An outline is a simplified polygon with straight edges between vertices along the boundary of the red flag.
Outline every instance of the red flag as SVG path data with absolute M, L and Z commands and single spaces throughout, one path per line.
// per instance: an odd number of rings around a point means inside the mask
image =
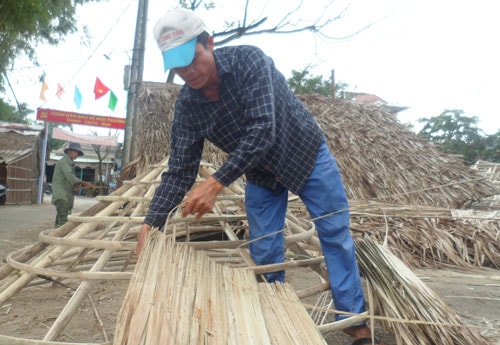
M 62 86 L 61 86 L 59 82 L 57 86 L 57 90 L 56 94 L 59 99 L 61 99 L 62 95 L 64 94 L 64 90 Z
M 100 79 L 98 78 L 96 78 L 94 89 L 95 98 L 96 100 L 105 95 L 110 89 L 102 83 Z

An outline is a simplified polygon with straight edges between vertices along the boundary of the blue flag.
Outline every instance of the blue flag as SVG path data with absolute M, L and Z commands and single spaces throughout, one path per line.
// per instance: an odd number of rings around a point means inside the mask
M 75 89 L 74 102 L 78 110 L 81 106 L 82 102 L 82 95 L 77 86 L 75 86 Z

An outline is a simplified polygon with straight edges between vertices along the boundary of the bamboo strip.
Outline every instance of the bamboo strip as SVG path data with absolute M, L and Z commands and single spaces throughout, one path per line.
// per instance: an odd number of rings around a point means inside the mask
M 247 243 L 247 241 L 241 240 L 232 241 L 228 240 L 229 241 L 214 241 L 192 242 L 186 242 L 188 245 L 198 250 L 224 249 L 234 249 L 239 248 L 243 245 Z
M 46 248 L 45 244 L 41 242 L 36 242 L 35 244 L 29 245 L 11 253 L 12 256 L 15 257 L 16 261 L 25 262 L 41 252 L 42 250 Z M 64 236 L 73 229 L 74 224 L 68 223 L 60 227 L 51 230 L 51 234 L 55 236 Z M 7 264 L 1 266 L 0 271 L 0 280 L 1 280 L 13 271 L 15 270 Z
M 207 316 L 211 313 L 209 304 L 207 302 L 207 297 L 209 293 L 208 289 L 197 289 L 194 286 L 195 292 L 194 300 L 192 305 L 191 324 L 188 334 L 190 335 L 188 342 L 189 344 L 198 345 L 204 345 L 205 332 L 207 325 Z M 203 282 L 206 282 L 208 278 L 208 257 L 204 255 L 198 255 L 197 259 L 198 263 L 194 268 L 198 274 L 190 274 L 194 279 L 193 284 L 198 279 Z
M 180 252 L 175 261 L 175 265 L 178 271 L 177 282 L 178 286 L 182 286 L 182 289 L 177 289 L 177 299 L 176 299 L 174 315 L 177 317 L 178 323 L 176 340 L 178 344 L 189 344 L 189 333 L 191 329 L 191 320 L 193 300 L 195 293 L 195 282 L 192 278 L 197 276 L 193 261 L 196 259 L 196 255 L 189 246 L 182 245 L 177 248 Z
M 121 201 L 132 202 L 130 201 L 137 202 L 149 202 L 153 199 L 152 195 L 151 197 L 139 196 L 130 196 L 114 195 L 114 192 L 113 195 L 102 195 L 96 196 L 96 200 L 101 201 L 108 201 L 110 202 Z M 217 195 L 217 200 L 243 200 L 245 196 L 241 195 L 219 195 L 218 197 Z
M 30 280 L 37 275 L 52 277 L 72 279 L 87 280 L 127 280 L 131 278 L 132 272 L 69 272 L 65 271 L 41 268 L 17 262 L 13 260 L 11 256 L 7 256 L 7 261 L 11 266 L 18 270 L 31 275 Z
M 171 283 L 171 274 L 169 264 L 169 258 L 168 253 L 172 253 L 173 248 L 171 247 L 170 243 L 165 243 L 166 248 L 163 253 L 158 264 L 159 266 L 159 275 L 157 279 L 157 285 L 156 289 L 158 294 L 155 301 L 152 327 L 148 327 L 152 336 L 147 338 L 146 344 L 156 345 L 159 344 L 175 344 L 176 339 L 175 336 L 174 325 L 171 319 L 167 317 L 167 312 L 170 307 L 169 304 L 162 302 L 167 300 L 169 297 L 167 293 L 169 291 L 169 287 Z M 160 236 L 160 240 L 165 241 L 165 236 Z M 154 334 L 158 335 L 155 339 Z
M 48 235 L 44 230 L 40 234 L 40 238 L 41 242 L 48 244 L 58 245 L 70 247 L 78 247 L 98 249 L 119 250 L 135 250 L 136 243 L 115 240 L 111 241 L 107 240 L 76 239 L 56 237 Z
M 316 295 L 322 292 L 326 291 L 330 289 L 330 285 L 329 282 L 325 282 L 318 285 L 307 288 L 296 292 L 298 298 L 305 298 Z
M 6 336 L 4 335 L 0 335 L 0 344 L 7 345 L 75 345 L 75 343 L 73 342 L 45 341 L 30 339 L 22 338 Z M 79 343 L 76 345 L 112 345 L 112 342 L 105 342 L 103 343 Z
M 329 323 L 324 324 L 317 326 L 321 333 L 326 333 L 334 331 L 338 331 L 360 323 L 366 320 L 369 316 L 368 310 L 358 315 L 354 315 L 349 317 L 349 318 Z
M 135 324 L 134 320 L 141 318 L 141 323 L 144 323 L 144 326 L 138 328 L 138 330 L 144 329 L 141 338 L 141 344 L 147 345 L 152 344 L 161 344 L 162 340 L 160 336 L 161 333 L 159 328 L 161 321 L 159 316 L 162 316 L 162 304 L 161 302 L 163 289 L 160 286 L 165 279 L 163 268 L 161 264 L 164 252 L 165 252 L 167 243 L 163 239 L 163 234 L 158 234 L 156 241 L 151 243 L 155 244 L 152 249 L 152 256 L 150 264 L 148 267 L 148 272 L 145 277 L 146 289 L 142 288 L 146 293 L 142 295 L 142 303 L 141 313 L 137 314 L 132 317 L 131 322 Z M 133 337 L 129 343 L 134 344 Z
M 67 218 L 72 221 L 84 223 L 91 223 L 110 222 L 114 221 L 123 222 L 142 223 L 145 217 L 141 216 L 108 216 L 110 215 L 102 216 L 84 216 L 72 215 Z M 219 217 L 217 216 L 204 216 L 197 222 L 193 216 L 174 218 L 171 219 L 171 223 L 209 223 L 218 221 L 231 222 L 246 220 L 246 215 L 224 215 Z
M 255 274 L 261 274 L 270 272 L 274 272 L 288 269 L 293 268 L 308 266 L 315 265 L 324 262 L 324 257 L 322 256 L 320 257 L 308 259 L 300 260 L 287 261 L 282 263 L 276 264 L 261 265 L 257 266 L 248 267 L 245 269 L 254 271 Z
M 207 345 L 229 344 L 230 325 L 229 314 L 227 313 L 228 307 L 228 302 L 226 293 L 225 282 L 221 278 L 223 275 L 223 266 L 214 264 L 213 262 L 209 262 L 210 276 L 209 280 L 210 284 L 210 299 L 209 304 L 211 308 L 207 330 L 207 338 L 206 336 Z

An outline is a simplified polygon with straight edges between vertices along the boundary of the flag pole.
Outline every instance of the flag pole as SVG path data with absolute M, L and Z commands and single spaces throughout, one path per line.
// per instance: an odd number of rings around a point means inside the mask
M 135 156 L 135 144 L 134 135 L 137 128 L 137 110 L 136 99 L 138 95 L 143 76 L 145 43 L 146 39 L 146 29 L 148 9 L 148 0 L 139 0 L 133 51 L 130 72 L 130 84 L 127 97 L 127 105 L 126 124 L 124 136 L 124 143 L 122 159 L 123 166 L 134 160 Z
M 43 183 L 45 175 L 46 157 L 47 148 L 48 144 L 48 121 L 44 121 L 44 137 L 42 145 L 42 155 L 40 171 L 41 171 L 39 178 L 38 184 L 38 188 L 37 203 L 40 204 L 43 202 Z

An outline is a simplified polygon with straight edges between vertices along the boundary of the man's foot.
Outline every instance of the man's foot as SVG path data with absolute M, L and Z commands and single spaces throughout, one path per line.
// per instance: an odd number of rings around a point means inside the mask
M 351 345 L 368 345 L 372 344 L 379 345 L 383 345 L 385 344 L 375 337 L 372 342 L 371 332 L 370 328 L 366 325 L 358 325 L 360 326 L 355 326 L 344 329 L 343 332 L 355 338 L 355 341 Z

